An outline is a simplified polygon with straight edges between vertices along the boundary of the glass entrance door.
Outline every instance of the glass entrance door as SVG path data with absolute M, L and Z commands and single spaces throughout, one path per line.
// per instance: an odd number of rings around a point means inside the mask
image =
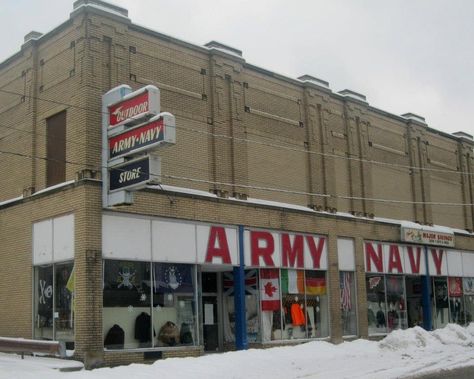
M 204 296 L 204 294 L 202 298 L 203 310 L 203 332 L 204 350 L 210 352 L 219 350 L 219 328 L 217 307 L 218 303 L 217 300 L 217 296 L 213 295 Z
M 406 276 L 406 285 L 407 307 L 408 323 L 408 327 L 413 327 L 418 326 L 423 327 L 423 317 L 422 294 L 422 281 L 421 276 Z
M 222 318 L 222 312 L 220 311 L 221 301 L 222 286 L 219 285 L 220 274 L 216 272 L 202 272 L 201 276 L 202 290 L 201 304 L 202 314 L 202 328 L 204 348 L 205 352 L 213 352 L 221 350 L 222 344 L 221 332 L 222 328 L 222 323 L 218 321 Z

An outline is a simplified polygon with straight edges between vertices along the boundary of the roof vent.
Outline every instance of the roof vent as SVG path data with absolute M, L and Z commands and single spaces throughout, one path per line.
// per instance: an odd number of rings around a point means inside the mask
M 417 115 L 413 113 L 404 113 L 406 114 L 402 114 L 401 116 L 407 119 L 413 120 L 421 123 L 426 124 L 425 118 L 421 116 Z
M 128 10 L 124 8 L 118 6 L 101 0 L 76 0 L 73 4 L 73 10 L 75 10 L 80 7 L 89 5 L 111 13 L 117 14 L 121 16 L 128 17 Z
M 367 102 L 366 97 L 365 95 L 358 93 L 348 89 L 345 89 L 338 92 L 341 95 L 346 97 L 350 97 L 357 100 L 364 102 Z
M 455 136 L 459 138 L 468 140 L 470 141 L 474 141 L 474 136 L 465 132 L 459 131 L 457 132 L 451 133 Z
M 40 38 L 43 34 L 43 33 L 35 31 L 30 31 L 29 33 L 24 36 L 24 43 L 25 43 L 31 40 L 36 40 Z
M 323 87 L 329 89 L 330 89 L 329 82 L 326 81 L 315 77 L 310 75 L 309 75 L 306 74 L 299 77 L 298 78 L 300 81 L 312 83 L 321 87 Z
M 240 50 L 224 44 L 217 41 L 211 41 L 203 45 L 211 49 L 215 49 L 223 51 L 233 55 L 238 55 L 236 56 L 242 57 L 242 51 Z

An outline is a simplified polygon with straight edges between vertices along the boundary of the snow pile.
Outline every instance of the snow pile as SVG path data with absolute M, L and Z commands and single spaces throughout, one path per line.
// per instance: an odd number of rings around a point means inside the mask
M 453 324 L 448 324 L 445 328 L 429 332 L 419 327 L 416 327 L 404 330 L 396 330 L 391 333 L 379 343 L 379 348 L 393 351 L 418 349 L 422 348 L 439 349 L 443 347 L 440 345 L 457 345 L 466 347 L 470 347 L 474 346 L 474 323 L 472 323 L 466 328 Z
M 470 328 L 469 330 L 458 325 L 454 324 L 448 324 L 445 328 L 436 330 L 431 333 L 435 336 L 442 344 L 447 345 L 458 345 L 470 347 L 474 346 L 474 340 L 473 338 L 474 330 L 472 322 L 469 326 Z M 472 333 L 469 331 L 471 329 Z
M 326 342 L 314 341 L 299 345 L 214 354 L 196 358 L 176 358 L 160 360 L 151 365 L 137 364 L 119 367 L 67 373 L 52 369 L 53 365 L 60 368 L 50 359 L 28 357 L 23 360 L 18 356 L 10 354 L 0 354 L 0 379 L 20 378 L 25 379 L 142 379 L 151 378 L 170 379 L 187 377 L 195 379 L 219 379 L 223 378 L 246 379 L 290 379 L 294 378 L 323 379 L 329 378 L 334 379 L 351 378 L 370 379 L 411 378 L 436 372 L 469 366 L 470 373 L 474 373 L 473 343 L 474 339 L 474 323 L 465 328 L 451 324 L 442 329 L 428 332 L 418 327 L 391 332 L 384 340 L 378 342 L 361 339 L 336 345 Z
M 431 346 L 439 344 L 439 340 L 436 338 L 429 332 L 420 327 L 416 327 L 404 330 L 396 330 L 391 333 L 381 341 L 379 343 L 379 347 L 382 349 L 386 349 L 394 351 L 409 349 L 415 349 L 424 348 L 429 345 Z

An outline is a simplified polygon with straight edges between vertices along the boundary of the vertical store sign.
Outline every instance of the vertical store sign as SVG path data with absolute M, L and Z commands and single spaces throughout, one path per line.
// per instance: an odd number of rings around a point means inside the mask
M 133 198 L 132 191 L 146 187 L 146 185 L 160 183 L 161 169 L 160 159 L 155 155 L 158 148 L 174 144 L 176 137 L 174 116 L 166 112 L 160 114 L 160 90 L 154 86 L 146 86 L 134 92 L 129 85 L 121 85 L 112 89 L 102 96 L 102 167 L 103 189 L 102 195 L 104 208 L 116 205 L 133 204 Z

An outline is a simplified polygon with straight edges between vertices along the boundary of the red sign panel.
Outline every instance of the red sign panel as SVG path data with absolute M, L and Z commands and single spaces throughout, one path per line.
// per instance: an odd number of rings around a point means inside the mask
M 118 135 L 109 139 L 109 146 L 110 158 L 114 158 L 125 154 L 129 152 L 152 144 L 163 140 L 163 129 L 164 123 L 162 119 L 156 121 Z
M 148 150 L 153 149 L 159 145 L 167 145 L 175 143 L 175 121 L 174 116 L 166 112 L 164 112 L 150 119 L 148 123 L 134 127 L 120 134 L 110 137 L 108 142 L 109 146 L 109 159 L 127 155 L 131 155 Z
M 139 119 L 147 115 L 152 114 L 150 115 L 158 114 L 160 110 L 160 97 L 159 90 L 153 86 L 147 86 L 128 95 L 123 99 L 113 104 L 108 106 L 109 116 L 109 128 L 116 126 L 135 120 Z

